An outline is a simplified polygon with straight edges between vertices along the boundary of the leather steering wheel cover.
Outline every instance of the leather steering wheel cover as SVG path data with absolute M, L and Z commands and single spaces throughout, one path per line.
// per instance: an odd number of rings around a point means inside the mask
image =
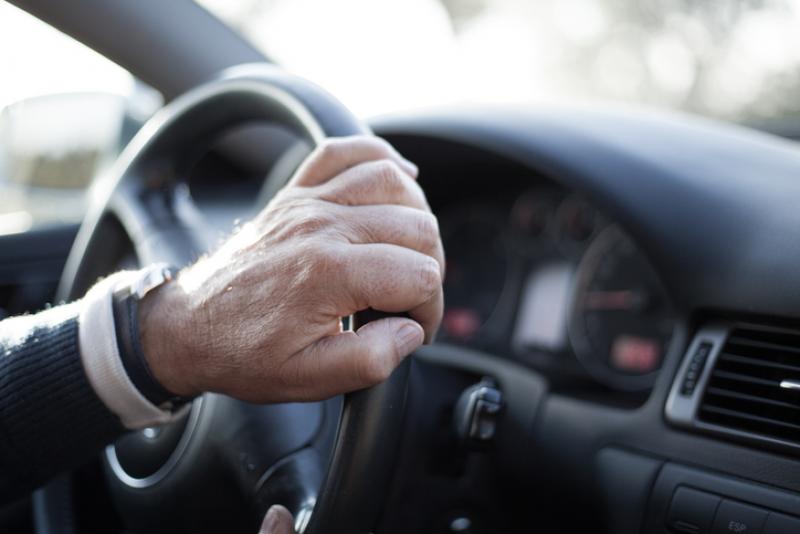
M 245 65 L 224 72 L 219 80 L 195 88 L 164 107 L 143 127 L 126 148 L 109 174 L 92 186 L 90 197 L 92 201 L 66 263 L 57 293 L 57 300 L 80 298 L 97 277 L 86 279 L 85 275 L 93 271 L 84 261 L 88 251 L 98 244 L 92 242 L 115 193 L 124 187 L 134 185 L 131 178 L 147 172 L 150 176 L 149 188 L 162 186 L 156 173 L 148 173 L 144 167 L 161 154 L 170 154 L 169 159 L 176 160 L 175 150 L 188 152 L 212 136 L 230 127 L 250 121 L 267 120 L 281 123 L 317 146 L 326 138 L 370 133 L 369 129 L 329 94 L 311 83 L 268 65 Z M 124 221 L 128 233 L 143 233 L 135 218 Z
M 320 490 L 319 496 L 308 524 L 301 534 L 323 534 L 327 533 L 364 534 L 371 532 L 377 527 L 392 477 L 394 462 L 398 454 L 406 403 L 407 385 L 412 358 L 407 358 L 393 373 L 388 380 L 378 386 L 346 395 L 335 443 L 327 473 Z
M 144 167 L 167 155 L 174 161 L 202 141 L 235 125 L 254 120 L 272 120 L 289 127 L 316 145 L 328 137 L 370 133 L 368 129 L 330 95 L 313 84 L 268 65 L 248 65 L 225 72 L 221 78 L 188 92 L 165 107 L 151 119 L 128 146 L 109 175 L 93 187 L 91 204 L 66 264 L 58 292 L 59 299 L 79 298 L 96 278 L 91 263 L 94 251 L 103 246 L 99 231 L 118 192 L 128 187 L 141 188 L 161 187 L 160 183 L 138 183 L 146 173 Z M 327 532 L 346 534 L 372 531 L 377 525 L 394 466 L 402 424 L 409 365 L 406 361 L 385 383 L 376 387 L 346 395 L 331 460 L 306 532 L 315 534 Z M 60 481 L 38 491 L 33 500 L 37 533 L 76 532 L 70 485 Z M 149 230 L 131 217 L 122 223 L 129 235 L 143 235 Z

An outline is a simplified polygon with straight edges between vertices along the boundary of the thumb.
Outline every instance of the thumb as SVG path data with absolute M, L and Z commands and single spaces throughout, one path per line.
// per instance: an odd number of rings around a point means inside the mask
M 278 505 L 274 505 L 268 510 L 260 529 L 259 534 L 294 534 L 294 526 L 292 516 L 288 510 L 282 506 Z
M 303 391 L 302 397 L 319 399 L 372 386 L 386 380 L 400 362 L 424 342 L 424 329 L 416 322 L 408 318 L 392 317 L 377 320 L 364 325 L 355 332 L 344 332 L 323 338 L 292 357 L 288 363 L 287 375 L 293 377 L 297 387 Z

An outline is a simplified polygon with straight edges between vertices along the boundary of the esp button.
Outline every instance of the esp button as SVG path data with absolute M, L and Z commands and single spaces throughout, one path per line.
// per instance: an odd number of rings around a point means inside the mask
M 673 496 L 667 519 L 667 524 L 673 531 L 688 534 L 708 534 L 711 530 L 714 514 L 720 502 L 720 498 L 707 493 L 684 487 L 679 487 Z
M 723 500 L 717 511 L 712 530 L 712 534 L 761 534 L 765 522 L 767 518 L 768 512 L 761 509 L 736 502 L 727 500 Z

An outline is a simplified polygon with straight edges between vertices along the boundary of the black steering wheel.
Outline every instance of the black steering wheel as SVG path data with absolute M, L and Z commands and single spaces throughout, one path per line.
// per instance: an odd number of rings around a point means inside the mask
M 126 435 L 103 454 L 103 471 L 111 497 L 127 531 L 192 530 L 225 532 L 255 530 L 267 506 L 279 501 L 295 513 L 299 529 L 307 533 L 367 533 L 377 526 L 399 446 L 408 379 L 408 364 L 402 365 L 384 384 L 323 403 L 255 406 L 210 393 L 195 400 L 185 416 L 173 424 Z M 121 250 L 132 247 L 140 264 L 164 261 L 177 266 L 185 266 L 205 250 L 207 240 L 196 227 L 186 206 L 190 201 L 182 180 L 200 150 L 229 129 L 256 121 L 278 123 L 314 147 L 327 137 L 369 133 L 369 129 L 326 92 L 306 81 L 264 64 L 236 68 L 217 80 L 194 89 L 163 108 L 143 128 L 127 148 L 111 174 L 93 187 L 88 211 L 66 265 L 60 287 L 61 299 L 80 298 L 96 279 L 119 266 Z M 52 482 L 34 495 L 34 517 L 38 534 L 86 531 L 86 502 L 78 475 L 72 473 Z

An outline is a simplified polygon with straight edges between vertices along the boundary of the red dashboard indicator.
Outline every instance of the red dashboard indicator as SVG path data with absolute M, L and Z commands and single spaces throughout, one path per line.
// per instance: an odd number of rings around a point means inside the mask
M 613 341 L 611 352 L 611 362 L 614 367 L 625 372 L 640 374 L 646 374 L 654 371 L 659 367 L 661 355 L 661 350 L 659 342 L 653 339 L 627 335 L 620 335 Z
M 617 291 L 593 291 L 586 294 L 584 301 L 584 309 L 588 311 L 606 310 L 610 311 L 615 310 L 633 310 L 640 306 L 643 299 L 639 294 L 631 290 L 621 290 Z
M 452 338 L 463 340 L 467 340 L 473 337 L 478 331 L 481 325 L 481 321 L 477 312 L 468 308 L 452 308 L 446 310 L 442 322 L 445 332 Z

